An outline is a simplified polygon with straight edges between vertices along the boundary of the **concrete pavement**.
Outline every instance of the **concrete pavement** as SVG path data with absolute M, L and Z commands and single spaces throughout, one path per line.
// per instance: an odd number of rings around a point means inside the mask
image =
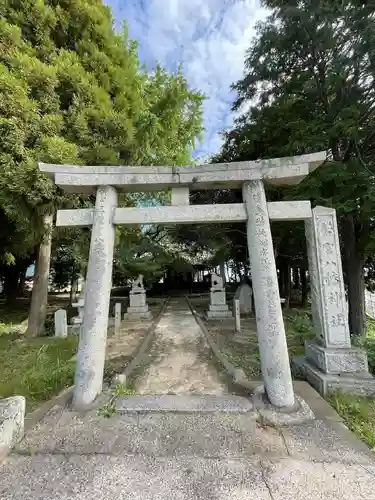
M 296 392 L 304 398 L 315 413 L 316 419 L 297 425 L 273 426 L 264 421 L 248 402 L 248 397 L 234 396 L 222 390 L 221 378 L 218 393 L 206 398 L 206 407 L 202 409 L 197 393 L 174 394 L 173 401 L 179 401 L 173 411 L 168 410 L 171 398 L 159 399 L 145 395 L 139 407 L 107 419 L 98 415 L 97 408 L 84 412 L 73 411 L 66 407 L 55 405 L 37 426 L 28 431 L 24 439 L 0 467 L 0 499 L 5 500 L 110 500 L 115 499 L 154 500 L 159 499 L 188 500 L 328 500 L 375 499 L 374 479 L 375 473 L 375 462 L 373 453 L 346 429 L 340 418 L 324 400 L 304 382 L 295 383 Z M 155 411 L 155 401 L 164 403 L 163 412 Z M 207 362 L 202 353 L 196 358 L 203 366 Z M 170 322 L 164 340 L 171 339 Z M 103 394 L 97 405 L 104 404 L 108 395 Z M 181 324 L 175 320 L 173 328 L 181 330 Z M 173 342 L 168 353 L 173 357 Z M 181 373 L 187 373 L 185 367 L 181 364 Z M 181 343 L 176 343 L 176 349 L 181 351 Z M 202 377 L 207 370 L 197 370 Z M 175 315 L 172 307 L 166 314 Z M 193 348 L 194 342 L 185 344 Z

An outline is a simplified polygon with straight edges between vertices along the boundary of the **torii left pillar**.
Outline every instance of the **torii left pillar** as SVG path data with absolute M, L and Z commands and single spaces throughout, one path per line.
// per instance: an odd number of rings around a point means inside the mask
M 102 389 L 106 347 L 110 295 L 112 283 L 112 270 L 115 234 L 115 228 L 113 224 L 114 211 L 117 205 L 117 191 L 111 186 L 99 186 L 96 195 L 96 200 L 92 230 L 85 291 L 84 317 L 81 329 L 77 358 L 73 399 L 73 407 L 82 408 L 93 402 Z

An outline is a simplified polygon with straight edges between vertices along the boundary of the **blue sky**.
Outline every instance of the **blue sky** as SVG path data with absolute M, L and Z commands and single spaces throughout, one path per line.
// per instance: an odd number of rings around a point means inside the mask
M 230 92 L 229 86 L 243 75 L 245 50 L 250 46 L 255 23 L 265 17 L 266 13 L 260 6 L 260 0 L 105 0 L 107 4 L 111 4 L 117 27 L 124 20 L 128 23 L 131 38 L 139 42 L 139 57 L 151 71 L 157 60 L 165 69 L 173 71 L 182 63 L 184 73 L 191 86 L 203 92 L 208 98 L 205 104 L 205 131 L 203 144 L 197 147 L 196 155 L 204 159 L 219 150 L 221 143 L 219 132 L 224 129 L 229 129 L 233 122 L 233 114 L 230 110 L 234 96 Z

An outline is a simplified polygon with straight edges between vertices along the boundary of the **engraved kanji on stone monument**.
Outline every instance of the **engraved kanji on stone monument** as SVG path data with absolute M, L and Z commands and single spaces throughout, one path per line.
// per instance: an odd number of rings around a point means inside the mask
M 253 289 L 255 303 L 257 330 L 263 379 L 265 382 L 266 392 L 269 399 L 275 406 L 292 406 L 294 402 L 294 397 L 290 367 L 281 307 L 271 231 L 263 182 L 260 180 L 244 183 L 243 190 L 243 197 L 247 214 L 247 238 L 251 268 Z
M 330 208 L 317 207 L 312 210 L 312 219 L 306 222 L 306 229 L 313 318 L 317 339 L 305 342 L 305 357 L 295 359 L 296 364 L 301 368 L 309 382 L 322 394 L 338 389 L 353 391 L 363 394 L 373 394 L 375 390 L 375 381 L 368 371 L 367 355 L 365 351 L 356 347 L 351 347 L 347 310 L 341 260 L 340 249 L 335 210 Z
M 330 208 L 316 207 L 313 211 L 312 219 L 306 223 L 306 233 L 308 244 L 308 251 L 312 306 L 314 325 L 319 342 L 328 347 L 350 347 L 350 337 L 347 319 L 347 310 L 341 260 L 340 249 L 335 210 Z

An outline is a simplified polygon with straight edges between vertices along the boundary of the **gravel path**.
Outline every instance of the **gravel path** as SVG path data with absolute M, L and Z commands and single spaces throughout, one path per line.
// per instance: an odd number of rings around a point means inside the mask
M 137 378 L 135 389 L 138 394 L 178 394 L 187 393 L 220 395 L 228 394 L 227 386 L 220 376 L 212 362 L 209 362 L 210 350 L 189 308 L 185 298 L 175 298 L 170 301 L 155 330 L 155 338 L 150 353 L 152 361 L 142 375 Z

